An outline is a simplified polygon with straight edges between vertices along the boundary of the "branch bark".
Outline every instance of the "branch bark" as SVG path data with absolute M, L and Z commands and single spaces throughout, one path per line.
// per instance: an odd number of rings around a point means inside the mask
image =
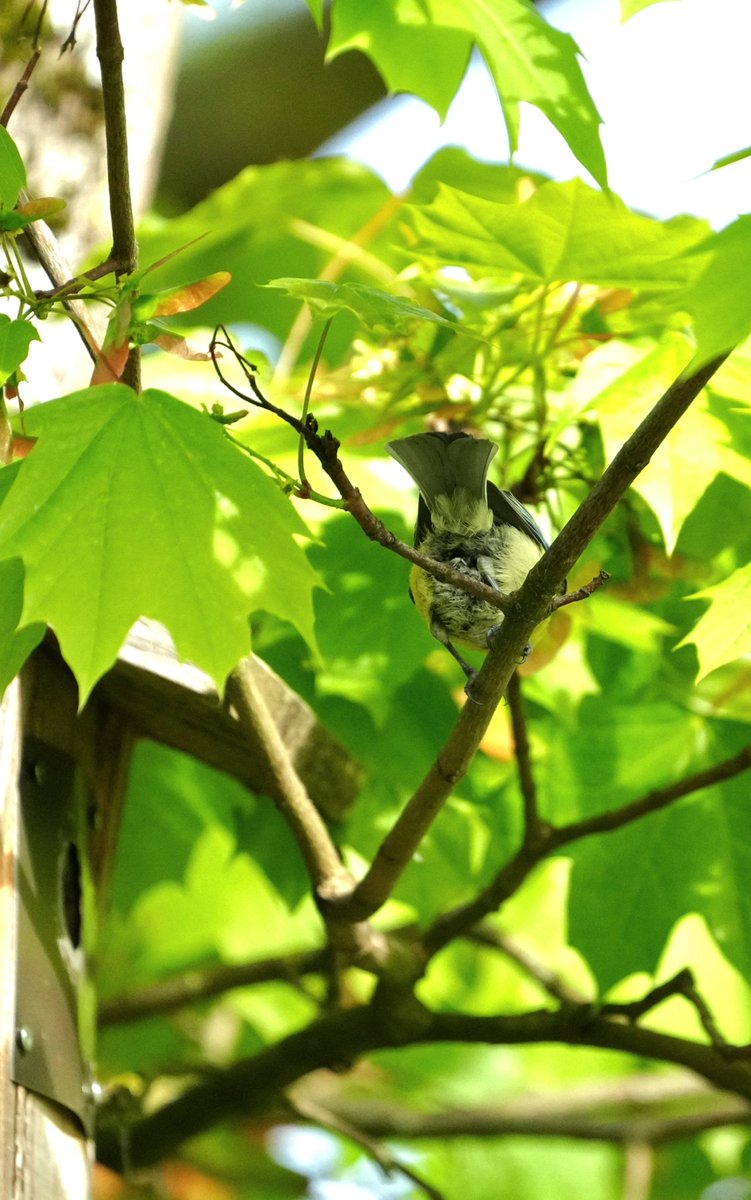
M 693 793 L 735 776 L 751 768 L 751 746 L 747 746 L 736 755 L 664 788 L 654 790 L 642 797 L 617 809 L 560 827 L 542 826 L 536 838 L 526 839 L 487 887 L 472 900 L 441 915 L 426 932 L 423 942 L 428 955 L 433 955 L 454 938 L 469 930 L 490 913 L 495 911 L 515 893 L 534 868 L 546 857 L 570 843 L 595 834 L 613 831 L 660 810 Z
M 116 0 L 94 0 L 97 56 L 100 64 L 106 140 L 109 205 L 113 240 L 111 256 L 120 264 L 116 272 L 116 278 L 133 274 L 138 267 L 138 247 L 135 233 L 129 172 L 126 111 L 122 66 L 124 55 L 119 26 Z M 140 350 L 135 346 L 131 351 L 122 379 L 136 390 L 140 390 Z
M 326 923 L 329 940 L 334 949 L 362 967 L 379 973 L 394 968 L 400 976 L 406 969 L 411 957 L 406 947 L 363 922 L 339 914 L 335 905 L 336 897 L 352 892 L 353 879 L 343 863 L 320 814 L 311 799 L 294 766 L 266 704 L 245 663 L 241 664 L 229 678 L 226 695 L 235 712 L 249 746 L 261 763 L 265 763 L 265 786 L 296 840 L 306 865 L 315 897 Z
M 751 1066 L 724 1057 L 714 1047 L 595 1015 L 589 1007 L 524 1013 L 520 1015 L 483 1017 L 431 1012 L 415 1002 L 394 1014 L 373 1004 L 327 1015 L 258 1054 L 222 1070 L 134 1124 L 129 1130 L 102 1128 L 98 1139 L 98 1160 L 115 1168 L 122 1167 L 123 1154 L 132 1168 L 148 1166 L 176 1149 L 180 1144 L 224 1119 L 259 1115 L 276 1104 L 284 1088 L 318 1068 L 341 1070 L 369 1051 L 406 1045 L 449 1042 L 509 1045 L 550 1043 L 603 1048 L 682 1066 L 719 1088 L 751 1101 Z
M 349 897 L 337 902 L 340 914 L 365 920 L 386 902 L 448 796 L 466 773 L 534 628 L 548 615 L 556 592 L 589 542 L 688 407 L 728 355 L 722 355 L 691 374 L 684 373 L 673 383 L 623 446 L 591 492 L 512 597 L 497 639 L 473 686 L 472 700 L 466 704 L 443 750 L 378 849 L 369 870 Z M 512 874 L 524 877 L 549 848 L 528 845 Z M 477 913 L 470 924 L 492 910 L 492 906 Z M 338 476 L 322 463 L 335 483 Z M 359 520 L 354 505 L 349 508 Z
M 426 1112 L 405 1106 L 391 1100 L 387 1102 L 344 1094 L 331 1088 L 317 1089 L 315 1077 L 292 1088 L 293 1102 L 300 1113 L 313 1121 L 309 1092 L 318 1110 L 347 1122 L 372 1138 L 430 1139 L 513 1136 L 558 1137 L 625 1144 L 636 1140 L 653 1146 L 695 1136 L 699 1132 L 718 1127 L 747 1123 L 751 1114 L 751 1105 L 740 1098 L 720 1096 L 692 1076 L 663 1076 L 653 1073 L 629 1080 L 576 1088 L 562 1093 L 524 1095 L 489 1105 Z

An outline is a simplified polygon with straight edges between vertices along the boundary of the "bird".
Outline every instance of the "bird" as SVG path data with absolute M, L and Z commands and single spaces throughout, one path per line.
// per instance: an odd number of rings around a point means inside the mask
M 517 590 L 549 545 L 531 515 L 509 491 L 502 491 L 487 479 L 489 467 L 499 448 L 493 442 L 461 432 L 425 432 L 394 440 L 385 449 L 408 472 L 420 491 L 413 545 L 423 554 L 450 566 L 456 572 L 484 583 L 504 594 Z M 410 574 L 410 597 L 432 633 L 462 667 L 466 677 L 468 695 L 477 673 L 456 647 L 455 642 L 488 650 L 504 616 L 495 606 L 433 576 L 415 564 Z

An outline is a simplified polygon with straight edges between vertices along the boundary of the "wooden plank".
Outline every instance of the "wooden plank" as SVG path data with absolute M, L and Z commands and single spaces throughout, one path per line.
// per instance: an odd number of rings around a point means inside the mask
M 128 718 L 138 734 L 171 746 L 236 777 L 253 790 L 264 790 L 263 771 L 241 732 L 234 714 L 223 705 L 212 680 L 192 664 L 181 662 L 167 633 L 157 623 L 142 621 L 135 626 L 113 668 L 95 689 L 94 696 Z M 253 655 L 249 660 L 254 682 L 268 706 L 299 773 L 317 807 L 331 820 L 341 819 L 354 802 L 362 781 L 362 768 L 336 738 L 321 725 L 310 706 L 260 659 Z
M 20 799 L 19 779 L 22 767 L 23 721 L 20 680 L 15 680 L 8 688 L 0 706 L 0 1042 L 0 1196 L 8 1200 L 87 1200 L 90 1194 L 90 1170 L 91 1148 L 78 1119 L 71 1113 L 14 1082 L 17 1048 L 22 1042 L 22 1032 L 17 1027 L 15 1002 L 18 953 L 18 859 Z
M 17 856 L 19 799 L 18 781 L 21 753 L 21 719 L 20 686 L 16 679 L 8 688 L 0 706 L 0 911 L 0 1196 L 9 1197 L 13 1195 L 15 1168 L 16 1087 L 12 1080 L 15 1045 L 16 934 L 17 920 L 16 863 Z

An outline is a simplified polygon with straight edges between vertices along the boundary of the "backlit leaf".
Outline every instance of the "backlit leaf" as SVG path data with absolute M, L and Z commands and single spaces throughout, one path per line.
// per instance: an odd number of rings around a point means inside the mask
M 147 320 L 152 317 L 162 317 L 190 311 L 205 303 L 231 281 L 231 275 L 225 271 L 219 271 L 205 278 L 153 296 L 142 295 L 133 303 L 134 315 L 139 320 Z
M 657 3 L 665 2 L 663 0 L 621 0 L 621 19 L 624 23 L 639 12 Z
M 293 536 L 306 533 L 304 526 L 275 484 L 227 440 L 219 426 L 172 396 L 154 390 L 137 395 L 122 384 L 91 388 L 32 410 L 27 416 L 28 431 L 40 435 L 36 449 L 23 464 L 0 512 L 0 555 L 21 558 L 26 570 L 23 624 L 42 621 L 52 626 L 78 680 L 82 699 L 113 661 L 130 627 L 142 615 L 166 624 L 181 654 L 209 673 L 219 686 L 249 648 L 248 613 L 261 607 L 288 619 L 312 642 L 312 588 L 316 577 Z
M 14 373 L 27 357 L 30 345 L 33 340 L 40 340 L 38 332 L 29 320 L 13 320 L 4 314 L 0 314 L 0 385 L 5 383 Z
M 0 210 L 9 210 L 14 208 L 20 191 L 26 184 L 26 173 L 22 159 L 13 139 L 4 126 L 0 126 Z
M 295 298 L 306 301 L 320 317 L 330 317 L 343 310 L 347 310 L 355 314 L 363 324 L 372 328 L 404 330 L 415 320 L 426 320 L 449 326 L 454 324 L 437 313 L 400 296 L 396 296 L 366 285 L 351 283 L 338 284 L 327 280 L 284 277 L 272 280 L 266 286 L 283 290 Z
M 686 288 L 698 275 L 704 263 L 685 254 L 705 240 L 709 227 L 697 218 L 679 217 L 664 223 L 631 210 L 616 196 L 598 192 L 577 179 L 562 183 L 546 182 L 524 203 L 500 203 L 443 185 L 432 204 L 411 207 L 410 214 L 419 239 L 419 249 L 450 263 L 487 272 L 510 271 L 548 283 L 570 280 L 620 288 L 647 288 L 662 292 Z
M 700 618 L 694 628 L 678 645 L 695 644 L 699 659 L 699 678 L 703 678 L 715 669 L 751 653 L 751 627 L 748 622 L 751 609 L 751 566 L 744 566 L 735 571 L 729 578 L 718 584 L 696 593 L 690 598 L 709 600 L 711 605 Z
M 368 0 L 337 0 L 332 10 L 332 31 L 327 54 L 330 59 L 348 50 L 357 49 L 367 54 L 378 67 L 391 93 L 409 92 L 425 100 L 444 118 L 465 72 L 472 45 L 472 36 L 466 31 L 432 22 L 426 18 L 425 5 L 418 0 L 381 0 L 377 5 Z
M 599 133 L 600 117 L 587 88 L 578 59 L 579 51 L 573 37 L 551 26 L 528 0 L 429 0 L 431 13 L 438 24 L 467 32 L 481 51 L 493 76 L 504 113 L 512 152 L 518 147 L 519 105 L 523 101 L 539 108 L 562 135 L 577 158 L 599 184 L 607 186 L 607 170 Z
M 682 300 L 682 305 L 693 317 L 698 346 L 696 360 L 697 366 L 738 345 L 751 333 L 751 296 L 748 285 L 751 268 L 751 215 L 745 214 L 719 232 L 700 244 L 696 258 L 702 269 Z
M 47 218 L 65 209 L 66 201 L 60 198 L 44 197 L 32 200 L 10 211 L 0 212 L 0 230 L 11 232 L 22 229 L 38 220 Z

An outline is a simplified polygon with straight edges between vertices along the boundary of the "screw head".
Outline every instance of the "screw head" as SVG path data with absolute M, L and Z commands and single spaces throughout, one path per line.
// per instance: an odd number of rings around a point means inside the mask
M 16 1031 L 15 1040 L 18 1051 L 23 1054 L 29 1053 L 33 1049 L 34 1039 L 32 1032 L 27 1026 L 19 1026 Z

